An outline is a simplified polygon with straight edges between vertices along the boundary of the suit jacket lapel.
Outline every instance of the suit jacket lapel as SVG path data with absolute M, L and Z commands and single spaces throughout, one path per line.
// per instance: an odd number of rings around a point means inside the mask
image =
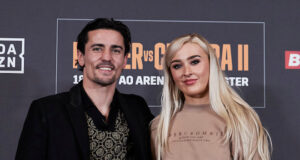
M 120 107 L 124 113 L 131 132 L 133 133 L 137 133 L 138 128 L 139 124 L 137 120 L 133 117 L 137 116 L 135 114 L 136 111 L 134 110 L 130 110 L 130 107 L 125 98 L 126 97 L 123 97 L 116 89 L 115 93 L 117 97 L 117 99 L 119 102 Z
M 81 84 L 79 84 L 70 89 L 70 102 L 66 107 L 68 111 L 71 123 L 73 127 L 73 130 L 81 152 L 82 159 L 84 160 L 88 160 L 89 158 L 89 141 L 87 124 L 86 119 L 84 112 L 84 110 L 82 104 L 81 92 L 80 87 Z
M 132 109 L 134 107 L 130 107 L 124 96 L 121 94 L 116 90 L 115 94 L 117 94 L 117 99 L 119 102 L 122 110 L 125 115 L 130 131 L 131 136 L 135 145 L 134 150 L 136 150 L 137 154 L 141 156 L 143 155 L 143 151 L 142 148 L 146 145 L 144 142 L 144 137 L 141 135 L 145 134 L 143 132 L 143 126 L 142 126 L 139 118 L 137 118 L 137 115 L 136 110 Z

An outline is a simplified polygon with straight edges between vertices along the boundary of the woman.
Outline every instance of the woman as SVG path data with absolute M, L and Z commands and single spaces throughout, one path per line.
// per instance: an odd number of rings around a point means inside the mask
M 257 114 L 227 83 L 221 70 L 213 48 L 210 45 L 206 39 L 199 35 L 195 34 L 188 34 L 180 37 L 172 41 L 165 54 L 164 63 L 164 74 L 165 78 L 162 96 L 162 110 L 160 115 L 154 119 L 151 125 L 151 141 L 153 157 L 158 160 L 194 160 L 198 159 L 211 160 L 227 160 L 231 159 L 238 160 L 250 160 L 255 159 L 270 160 L 270 154 L 268 140 L 269 135 L 263 127 Z

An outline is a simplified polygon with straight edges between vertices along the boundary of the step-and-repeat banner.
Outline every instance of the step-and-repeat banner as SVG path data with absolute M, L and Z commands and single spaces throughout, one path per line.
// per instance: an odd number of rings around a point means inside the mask
M 118 82 L 117 88 L 122 92 L 137 94 L 144 97 L 154 115 L 160 114 L 160 98 L 164 79 L 161 60 L 169 43 L 178 36 L 189 33 L 199 33 L 209 40 L 216 52 L 222 69 L 225 73 L 227 82 L 258 112 L 265 127 L 270 133 L 274 147 L 272 159 L 298 159 L 300 155 L 297 150 L 300 146 L 299 130 L 300 115 L 299 86 L 300 78 L 300 12 L 296 6 L 300 6 L 300 2 L 275 3 L 271 1 L 262 3 L 237 3 L 228 1 L 223 3 L 198 1 L 174 4 L 173 2 L 158 5 L 154 2 L 127 4 L 123 2 L 118 3 L 94 1 L 88 5 L 84 2 L 40 2 L 36 0 L 25 4 L 10 2 L 2 2 L 0 9 L 0 103 L 0 159 L 13 159 L 24 120 L 32 100 L 45 96 L 66 91 L 83 79 L 82 72 L 78 70 L 76 65 L 77 49 L 76 37 L 86 23 L 96 17 L 114 18 L 123 22 L 132 30 L 132 45 L 127 64 Z

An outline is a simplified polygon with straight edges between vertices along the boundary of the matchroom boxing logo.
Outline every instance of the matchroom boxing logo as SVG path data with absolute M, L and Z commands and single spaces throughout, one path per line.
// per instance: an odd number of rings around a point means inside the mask
M 285 51 L 285 68 L 288 69 L 300 69 L 300 51 Z
M 4 73 L 23 74 L 24 72 L 24 57 L 25 39 L 23 38 L 0 38 L 0 73 Z

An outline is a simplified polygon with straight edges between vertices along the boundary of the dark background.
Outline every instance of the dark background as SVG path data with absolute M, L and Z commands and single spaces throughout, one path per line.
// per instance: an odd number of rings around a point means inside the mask
M 300 113 L 299 88 L 300 70 L 286 70 L 284 64 L 285 60 L 284 54 L 285 50 L 300 50 L 300 9 L 300 2 L 295 0 L 277 1 L 266 0 L 240 1 L 229 0 L 225 1 L 206 0 L 174 1 L 170 0 L 162 1 L 139 1 L 135 0 L 129 1 L 118 1 L 90 0 L 84 1 L 72 0 L 56 1 L 58 0 L 46 1 L 31 0 L 25 1 L 0 1 L 0 38 L 25 38 L 25 69 L 24 74 L 8 74 L 0 73 L 0 159 L 7 160 L 13 159 L 26 114 L 32 100 L 51 94 L 56 93 L 56 53 L 63 54 L 62 52 L 57 52 L 57 18 L 92 19 L 98 17 L 112 17 L 117 19 L 168 20 L 203 21 L 234 21 L 265 22 L 265 86 L 259 83 L 249 87 L 245 96 L 247 100 L 255 102 L 255 98 L 250 93 L 265 87 L 265 108 L 256 108 L 264 126 L 270 133 L 274 148 L 272 159 L 277 160 L 287 159 L 292 160 L 299 159 L 300 138 L 298 138 L 300 130 Z M 203 33 L 200 28 L 196 29 L 212 42 L 223 44 L 224 40 L 218 42 L 219 34 L 214 35 L 214 27 L 207 33 L 208 27 Z M 173 31 L 164 33 L 169 37 L 151 37 L 159 39 L 155 43 L 161 40 L 164 44 L 177 36 L 171 34 L 180 32 L 176 24 Z M 143 42 L 142 29 L 127 22 L 134 34 L 140 33 L 140 37 L 136 37 L 136 41 Z M 247 44 L 256 43 L 246 36 Z M 58 46 L 63 49 L 65 44 L 58 41 Z M 160 108 L 151 108 L 155 115 Z M 74 31 L 76 36 L 78 26 L 74 26 Z M 166 31 L 155 30 L 155 34 Z M 235 40 L 231 36 L 223 39 Z M 64 84 L 67 89 L 72 84 Z M 258 100 L 263 95 L 258 94 Z M 183 31 L 190 31 L 186 27 Z M 255 46 L 260 50 L 262 46 Z M 151 35 L 151 32 L 146 34 Z

